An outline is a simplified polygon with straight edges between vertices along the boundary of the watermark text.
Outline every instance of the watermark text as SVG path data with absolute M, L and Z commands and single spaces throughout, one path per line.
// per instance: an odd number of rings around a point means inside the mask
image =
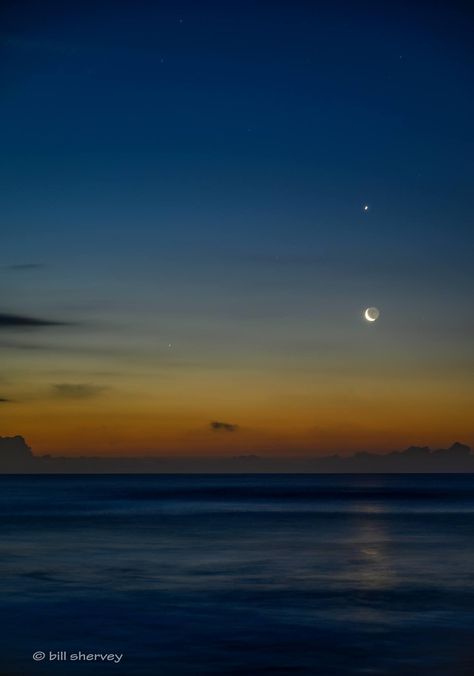
M 32 659 L 37 662 L 44 661 L 52 662 L 55 661 L 66 661 L 103 662 L 120 663 L 123 657 L 123 653 L 92 653 L 80 651 L 75 652 L 61 651 L 37 651 L 32 654 Z

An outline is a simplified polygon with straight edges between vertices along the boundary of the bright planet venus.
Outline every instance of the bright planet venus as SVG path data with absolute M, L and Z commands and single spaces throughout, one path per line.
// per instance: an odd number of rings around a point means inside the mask
M 370 307 L 365 310 L 364 315 L 365 319 L 369 322 L 375 322 L 378 318 L 380 314 L 380 311 L 375 307 Z

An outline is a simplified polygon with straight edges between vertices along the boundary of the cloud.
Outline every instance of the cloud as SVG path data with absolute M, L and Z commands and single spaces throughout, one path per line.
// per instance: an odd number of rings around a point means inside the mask
M 107 387 L 86 383 L 60 383 L 52 385 L 52 391 L 55 396 L 68 399 L 88 399 L 100 395 Z
M 38 318 L 29 316 L 5 313 L 0 313 L 0 329 L 19 328 L 32 328 L 58 326 L 68 326 L 67 322 Z
M 45 267 L 45 264 L 41 263 L 36 263 L 32 262 L 30 263 L 14 264 L 3 266 L 5 269 L 13 271 L 27 271 L 41 269 Z
M 211 429 L 215 431 L 220 431 L 222 430 L 228 432 L 234 432 L 238 430 L 238 425 L 233 424 L 219 421 L 212 421 L 210 424 Z

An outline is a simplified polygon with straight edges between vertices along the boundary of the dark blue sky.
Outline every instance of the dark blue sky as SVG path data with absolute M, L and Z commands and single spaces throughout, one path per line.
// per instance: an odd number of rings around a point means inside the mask
M 399 376 L 413 392 L 413 371 L 420 371 L 422 403 L 433 377 L 453 378 L 453 411 L 467 406 L 467 374 L 472 372 L 473 231 L 472 226 L 473 12 L 467 3 L 242 2 L 210 3 L 121 2 L 33 3 L 5 2 L 1 11 L 1 77 L 2 311 L 74 322 L 78 332 L 46 332 L 1 338 L 12 362 L 11 387 L 21 395 L 48 387 L 55 374 L 73 384 L 96 379 L 97 367 L 81 360 L 84 349 L 118 351 L 116 361 L 105 369 L 111 375 L 123 372 L 123 348 L 131 351 L 123 381 L 105 382 L 104 391 L 126 390 L 138 371 L 178 372 L 175 397 L 188 388 L 187 375 L 197 369 L 215 395 L 209 407 L 226 400 L 214 373 L 225 368 L 228 378 L 250 371 L 237 389 L 241 394 L 260 382 L 265 412 L 260 423 L 265 431 L 276 379 L 284 398 L 289 375 L 276 376 L 275 366 L 289 368 L 296 392 L 299 371 L 324 374 L 324 389 L 347 392 L 347 378 L 357 378 L 357 392 Z M 378 305 L 382 316 L 371 334 L 358 318 L 366 305 Z M 53 343 L 68 355 L 60 367 L 43 355 Z M 386 414 L 380 433 L 392 434 L 401 422 Z M 231 395 L 223 415 L 247 415 Z M 307 429 L 326 429 L 324 421 L 300 422 Z M 251 426 L 260 427 L 254 404 Z M 458 424 L 453 412 L 448 428 Z

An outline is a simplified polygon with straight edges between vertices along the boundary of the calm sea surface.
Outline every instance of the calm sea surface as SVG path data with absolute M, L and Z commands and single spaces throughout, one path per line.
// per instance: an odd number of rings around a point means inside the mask
M 1 590 L 0 675 L 60 674 L 175 675 L 310 675 L 333 676 L 380 675 L 453 676 L 474 674 L 474 475 L 99 475 L 95 476 L 0 476 L 0 584 Z M 32 661 L 34 651 L 77 653 L 124 653 L 121 662 Z

